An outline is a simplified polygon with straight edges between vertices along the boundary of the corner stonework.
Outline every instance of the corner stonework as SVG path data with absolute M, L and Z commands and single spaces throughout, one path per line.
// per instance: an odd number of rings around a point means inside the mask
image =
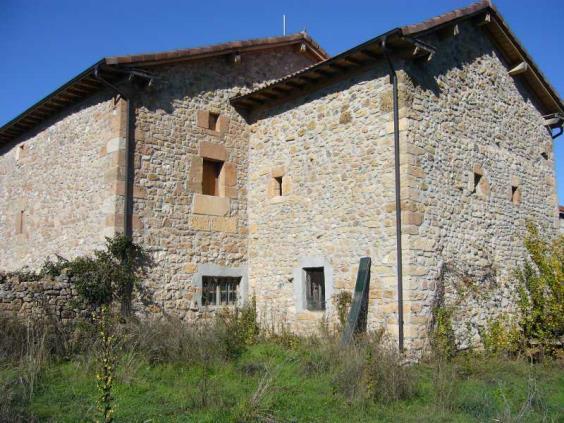
M 113 137 L 106 142 L 101 152 L 101 156 L 110 156 L 109 167 L 106 171 L 104 177 L 106 184 L 109 188 L 107 197 L 104 203 L 104 210 L 106 217 L 105 221 L 104 236 L 110 237 L 118 233 L 123 231 L 124 223 L 124 210 L 126 190 L 126 157 L 127 127 L 128 123 L 127 118 L 127 104 L 125 100 L 119 99 L 114 103 L 115 105 L 111 121 Z M 145 198 L 143 187 L 135 186 L 133 192 L 133 198 Z M 133 229 L 137 230 L 142 228 L 142 223 L 137 215 L 133 215 L 132 220 Z

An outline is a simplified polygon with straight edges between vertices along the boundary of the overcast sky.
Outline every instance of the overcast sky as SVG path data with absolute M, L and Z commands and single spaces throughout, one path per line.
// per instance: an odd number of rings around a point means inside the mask
M 0 0 L 0 126 L 104 56 L 119 55 L 192 47 L 227 41 L 276 35 L 282 33 L 282 15 L 287 14 L 287 33 L 306 30 L 332 55 L 340 52 L 395 27 L 420 21 L 472 2 L 467 0 L 370 0 L 366 1 L 344 0 L 307 1 L 235 0 L 192 1 L 142 0 Z M 514 32 L 559 93 L 564 93 L 564 74 L 561 70 L 563 58 L 561 25 L 564 21 L 564 0 L 500 0 L 495 3 Z M 564 135 L 555 141 L 556 162 L 560 202 L 564 202 Z

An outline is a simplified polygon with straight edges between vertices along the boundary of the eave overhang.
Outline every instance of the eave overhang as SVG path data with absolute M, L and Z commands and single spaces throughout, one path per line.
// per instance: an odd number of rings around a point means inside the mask
M 423 61 L 432 57 L 433 47 L 422 42 L 421 38 L 433 32 L 459 30 L 456 26 L 460 21 L 470 19 L 477 25 L 483 28 L 496 45 L 511 68 L 522 63 L 526 63 L 526 71 L 515 75 L 528 86 L 535 97 L 543 115 L 562 114 L 564 110 L 562 100 L 531 58 L 490 1 L 481 1 L 465 8 L 456 10 L 421 23 L 397 28 L 381 35 L 329 59 L 287 76 L 249 93 L 232 98 L 232 105 L 247 112 L 260 108 L 269 108 L 281 103 L 306 94 L 350 76 L 352 72 L 363 71 L 376 61 L 383 59 L 381 43 L 386 38 L 388 49 L 402 58 Z
M 82 72 L 74 78 L 8 122 L 0 128 L 0 145 L 17 139 L 60 113 L 67 108 L 79 103 L 112 85 L 118 84 L 123 80 L 136 74 L 143 75 L 143 68 L 157 65 L 187 61 L 192 61 L 221 56 L 230 57 L 234 55 L 289 46 L 295 46 L 299 51 L 317 61 L 325 60 L 330 56 L 306 33 L 298 33 L 285 36 L 231 42 L 205 47 L 139 55 L 110 57 L 102 59 Z

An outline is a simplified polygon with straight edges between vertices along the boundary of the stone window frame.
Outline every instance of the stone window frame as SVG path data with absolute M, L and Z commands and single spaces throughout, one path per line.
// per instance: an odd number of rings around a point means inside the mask
M 18 144 L 15 149 L 15 159 L 16 163 L 20 162 L 21 160 L 25 158 L 28 152 L 28 148 L 27 144 L 24 143 Z
M 509 193 L 509 199 L 515 206 L 519 206 L 521 204 L 522 196 L 521 182 L 519 177 L 516 176 L 512 176 L 511 181 L 511 185 Z
M 203 276 L 219 277 L 237 277 L 241 278 L 239 284 L 239 292 L 236 307 L 240 308 L 246 305 L 248 301 L 248 293 L 249 289 L 248 284 L 248 272 L 246 266 L 234 267 L 224 266 L 211 263 L 202 263 L 198 265 L 197 271 L 192 278 L 192 285 L 195 289 L 195 295 L 194 302 L 197 307 L 202 307 L 202 300 Z M 230 305 L 218 306 L 204 306 L 210 309 L 229 307 L 235 307 Z
M 216 109 L 212 109 L 210 110 L 197 110 L 196 123 L 198 127 L 203 130 L 206 134 L 219 137 L 224 135 L 228 132 L 230 123 L 230 118 Z M 210 127 L 210 121 L 211 123 L 210 115 L 217 115 L 216 125 L 215 129 Z
M 480 164 L 473 165 L 473 171 L 469 172 L 468 185 L 468 189 L 471 195 L 475 195 L 480 198 L 486 199 L 489 198 L 490 190 L 490 186 L 488 181 L 487 176 Z M 476 181 L 476 176 L 479 176 L 477 184 Z
M 285 166 L 281 165 L 272 168 L 269 176 L 269 180 L 267 188 L 267 197 L 273 202 L 281 202 L 285 200 L 291 193 L 291 178 L 287 174 Z
M 189 174 L 189 188 L 194 194 L 192 206 L 192 213 L 197 214 L 220 216 L 228 216 L 230 209 L 230 199 L 238 197 L 237 182 L 237 168 L 235 163 L 228 161 L 228 153 L 227 148 L 223 144 L 200 141 L 198 147 L 198 155 L 192 156 Z M 205 195 L 202 193 L 203 189 L 203 167 L 205 159 L 220 162 L 222 163 L 219 179 L 219 184 L 218 195 Z
M 295 308 L 297 312 L 306 312 L 318 314 L 322 314 L 329 313 L 333 305 L 332 299 L 335 292 L 333 268 L 326 257 L 322 256 L 304 256 L 299 259 L 299 266 L 293 270 Z M 324 272 L 325 292 L 325 310 L 308 310 L 306 298 L 306 268 L 323 268 Z

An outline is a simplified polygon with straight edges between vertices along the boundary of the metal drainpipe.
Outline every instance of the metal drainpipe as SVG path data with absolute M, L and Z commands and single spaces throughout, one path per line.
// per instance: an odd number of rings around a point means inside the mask
M 126 144 L 125 147 L 125 185 L 124 208 L 124 220 L 123 227 L 124 235 L 131 240 L 132 236 L 133 192 L 133 185 L 134 149 L 134 108 L 132 99 L 125 92 L 101 77 L 98 68 L 95 68 L 94 73 L 95 78 L 119 95 L 126 103 L 126 107 L 127 121 L 125 131 Z
M 402 269 L 401 208 L 400 163 L 399 127 L 398 89 L 397 75 L 386 46 L 386 37 L 380 42 L 389 68 L 390 76 L 390 82 L 393 87 L 393 111 L 394 133 L 394 156 L 395 178 L 395 200 L 396 222 L 396 246 L 397 268 L 398 313 L 398 341 L 400 353 L 404 351 L 404 332 L 403 309 L 403 282 Z
M 133 205 L 133 192 L 134 176 L 133 172 L 134 166 L 134 141 L 134 115 L 135 111 L 133 102 L 131 98 L 125 98 L 127 111 L 126 137 L 125 154 L 125 187 L 124 210 L 124 234 L 128 239 L 132 239 L 132 227 Z

